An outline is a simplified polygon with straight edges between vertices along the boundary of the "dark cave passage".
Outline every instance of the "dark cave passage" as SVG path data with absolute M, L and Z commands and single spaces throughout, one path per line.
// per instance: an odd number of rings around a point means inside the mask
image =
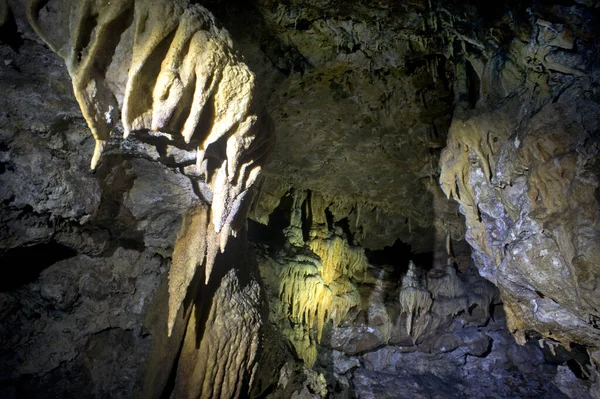
M 6 269 L 10 268 L 11 272 L 4 275 L 0 282 L 0 291 L 7 291 L 15 289 L 25 284 L 35 281 L 42 271 L 53 264 L 59 261 L 71 258 L 77 255 L 76 251 L 68 247 L 53 241 L 46 243 L 38 244 L 26 247 L 19 247 L 6 251 L 0 258 L 0 264 Z

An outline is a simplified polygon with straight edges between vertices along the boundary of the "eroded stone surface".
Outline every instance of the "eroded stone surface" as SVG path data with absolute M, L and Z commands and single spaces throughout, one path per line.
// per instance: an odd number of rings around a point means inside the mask
M 523 342 L 529 331 L 536 331 L 567 346 L 573 341 L 596 348 L 599 337 L 595 324 L 597 314 L 594 270 L 600 261 L 598 224 L 600 208 L 595 192 L 598 185 L 598 132 L 596 126 L 600 108 L 595 98 L 595 75 L 581 76 L 591 68 L 586 55 L 595 47 L 594 42 L 581 41 L 578 53 L 582 57 L 576 71 L 563 64 L 548 63 L 549 54 L 561 51 L 560 34 L 576 29 L 569 25 L 557 27 L 543 18 L 557 19 L 556 9 L 540 7 L 535 14 L 535 24 L 531 27 L 532 37 L 528 40 L 516 38 L 510 43 L 504 64 L 496 64 L 498 55 L 488 60 L 482 57 L 485 73 L 480 77 L 488 89 L 474 110 L 457 112 L 449 133 L 448 145 L 441 158 L 442 173 L 441 184 L 447 194 L 453 196 L 460 204 L 467 221 L 467 239 L 474 249 L 474 255 L 482 275 L 499 286 L 507 310 L 510 329 Z M 493 107 L 494 99 L 506 95 L 501 107 Z M 531 70 L 535 51 L 539 68 Z M 519 76 L 522 86 L 515 86 L 514 75 Z

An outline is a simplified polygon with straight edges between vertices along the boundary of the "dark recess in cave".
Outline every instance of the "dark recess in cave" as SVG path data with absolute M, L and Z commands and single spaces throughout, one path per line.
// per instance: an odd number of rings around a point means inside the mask
M 8 250 L 0 258 L 0 262 L 7 270 L 10 266 L 11 274 L 6 273 L 0 281 L 0 291 L 6 291 L 13 290 L 24 284 L 35 281 L 42 271 L 53 264 L 59 261 L 71 258 L 77 255 L 76 251 L 68 247 L 53 241 L 26 247 L 20 247 Z
M 433 265 L 433 253 L 429 252 L 421 253 L 415 253 L 411 251 L 411 246 L 397 239 L 392 246 L 386 246 L 381 250 L 374 250 L 366 248 L 365 253 L 370 264 L 377 266 L 382 266 L 386 265 L 394 267 L 394 275 L 399 279 L 408 269 L 409 260 L 411 260 L 422 270 L 427 271 L 431 269 Z
M 278 206 L 269 216 L 269 222 L 266 226 L 250 219 L 248 219 L 248 239 L 253 242 L 262 243 L 278 248 L 283 248 L 286 241 L 283 232 L 283 230 L 290 225 L 291 211 L 293 204 L 293 197 L 287 194 L 282 197 Z
M 340 228 L 342 229 L 349 244 L 354 245 L 354 235 L 351 231 L 348 217 L 346 217 L 334 223 L 335 226 Z
M 480 93 L 481 85 L 480 80 L 475 70 L 470 62 L 467 62 L 466 65 L 467 72 L 468 94 L 468 100 L 470 108 L 474 109 L 480 97 Z
M 570 351 L 569 355 L 573 356 L 566 363 L 570 369 L 575 375 L 578 379 L 589 380 L 589 373 L 590 359 L 586 347 L 575 343 L 570 343 Z
M 24 42 L 22 35 L 18 30 L 18 27 L 11 9 L 9 8 L 6 22 L 0 27 L 0 42 L 6 44 L 12 48 L 17 53 Z

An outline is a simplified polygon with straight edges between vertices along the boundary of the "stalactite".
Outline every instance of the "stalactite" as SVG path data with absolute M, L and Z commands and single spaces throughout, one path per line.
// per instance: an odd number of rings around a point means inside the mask
M 108 2 L 90 0 L 55 3 L 56 11 L 53 15 L 40 12 L 44 3 L 39 0 L 29 0 L 28 17 L 35 31 L 64 59 L 72 79 L 75 96 L 96 143 L 91 168 L 97 168 L 101 153 L 120 117 L 125 137 L 138 130 L 150 130 L 171 137 L 178 135 L 186 143 L 194 142 L 198 149 L 196 162 L 210 191 L 210 232 L 205 232 L 206 242 L 193 244 L 199 249 L 206 251 L 205 278 L 208 284 L 217 250 L 223 251 L 230 235 L 235 235 L 240 226 L 236 218 L 241 217 L 248 197 L 248 190 L 259 174 L 262 161 L 272 144 L 272 136 L 267 129 L 261 129 L 252 108 L 255 76 L 238 58 L 232 48 L 232 42 L 227 32 L 217 24 L 213 16 L 203 7 L 183 1 L 128 0 Z M 181 254 L 189 249 L 183 249 L 175 255 L 179 260 L 173 275 L 174 286 L 169 289 L 179 302 L 184 296 L 181 290 L 190 278 L 191 263 L 202 264 L 201 255 L 196 255 L 193 262 Z M 63 23 L 69 26 L 69 37 L 55 37 L 49 28 L 55 23 Z M 209 170 L 205 158 L 213 147 L 211 158 L 220 153 L 220 159 L 214 159 L 217 169 Z M 210 124 L 200 124 L 200 118 L 209 112 Z M 178 248 L 191 244 L 184 236 Z M 90 34 L 90 20 L 95 24 Z M 174 302 L 171 310 L 176 313 Z M 172 314 L 169 323 L 172 328 Z
M 269 225 L 269 217 L 280 203 L 281 199 L 286 193 L 290 191 L 291 186 L 285 183 L 279 182 L 275 179 L 267 178 L 262 176 L 259 182 L 253 186 L 256 193 L 249 213 L 249 218 L 264 225 Z
M 402 285 L 399 298 L 402 311 L 407 313 L 407 333 L 411 336 L 412 328 L 413 318 L 421 316 L 429 311 L 433 303 L 430 292 L 425 288 L 423 286 L 417 274 L 416 267 L 412 261 L 410 261 L 408 271 L 402 280 Z
M 475 236 L 484 234 L 479 211 L 477 207 L 469 181 L 469 154 L 477 155 L 485 178 L 490 181 L 494 165 L 495 154 L 492 146 L 487 138 L 490 133 L 486 134 L 481 133 L 489 130 L 489 126 L 494 126 L 493 136 L 501 138 L 501 142 L 510 135 L 509 122 L 504 120 L 498 119 L 492 114 L 484 114 L 484 115 L 466 120 L 454 118 L 449 132 L 448 145 L 442 152 L 440 159 L 441 170 L 440 179 L 441 188 L 448 198 L 452 197 L 460 204 L 467 219 L 467 225 L 471 226 L 472 234 Z M 491 249 L 481 247 L 487 254 L 492 256 Z M 482 239 L 480 244 L 485 245 Z
M 169 337 L 177 322 L 176 318 L 199 266 L 203 264 L 206 290 L 217 254 L 224 251 L 230 238 L 242 228 L 248 207 L 250 186 L 255 182 L 265 157 L 273 143 L 273 133 L 258 121 L 254 104 L 255 76 L 234 52 L 231 37 L 205 8 L 185 0 L 122 0 L 116 1 L 80 0 L 61 1 L 28 0 L 27 16 L 33 29 L 65 62 L 80 109 L 95 140 L 95 149 L 89 166 L 95 170 L 112 133 L 120 121 L 126 138 L 142 131 L 171 140 L 173 144 L 197 155 L 196 165 L 187 169 L 205 188 L 200 199 L 185 217 L 174 249 L 172 265 L 169 272 L 167 330 Z M 188 324 L 182 357 L 190 361 L 177 369 L 176 397 L 239 397 L 245 393 L 240 391 L 254 368 L 260 325 L 258 285 L 240 287 L 235 276 L 230 276 L 211 299 L 214 307 L 202 306 L 211 312 L 205 326 L 195 326 L 195 313 Z M 55 25 L 67 27 L 68 35 L 56 34 Z
M 329 231 L 327 223 L 327 219 L 325 211 L 330 203 L 322 194 L 312 191 L 310 198 L 310 205 L 311 227 L 310 234 L 311 238 L 323 238 L 327 237 Z
M 316 343 L 320 343 L 325 323 L 329 321 L 338 326 L 351 308 L 360 304 L 360 297 L 357 288 L 351 279 L 364 279 L 368 262 L 362 248 L 351 248 L 343 238 L 334 236 L 328 240 L 314 239 L 309 242 L 309 247 L 319 258 L 313 258 L 298 256 L 288 262 L 280 277 L 280 298 L 287 312 L 287 316 L 294 324 L 304 326 L 301 330 L 296 329 L 293 336 L 289 337 L 294 345 L 299 356 L 311 367 L 316 359 Z M 306 332 L 301 335 L 299 331 Z
M 290 218 L 290 225 L 284 229 L 284 233 L 289 243 L 300 248 L 304 245 L 304 241 L 302 227 L 302 207 L 306 200 L 307 196 L 307 192 L 303 190 L 294 190 L 293 195 L 293 201 Z
M 321 273 L 326 285 L 343 277 L 358 279 L 364 279 L 364 275 L 368 261 L 363 249 L 359 247 L 350 247 L 346 240 L 336 234 L 333 237 L 327 240 L 314 239 L 309 242 L 310 249 L 318 256 L 322 259 L 322 264 Z

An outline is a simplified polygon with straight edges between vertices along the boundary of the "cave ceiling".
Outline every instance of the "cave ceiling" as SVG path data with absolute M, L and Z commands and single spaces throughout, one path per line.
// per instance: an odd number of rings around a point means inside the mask
M 255 1 L 247 4 L 216 2 L 203 2 L 227 25 L 261 84 L 261 95 L 276 132 L 276 145 L 262 173 L 269 187 L 280 186 L 316 191 L 328 197 L 355 204 L 348 216 L 353 226 L 357 215 L 356 206 L 363 206 L 362 216 L 366 225 L 361 244 L 375 248 L 391 245 L 398 237 L 420 251 L 431 251 L 434 246 L 432 228 L 451 232 L 458 239 L 464 232 L 455 204 L 445 199 L 439 188 L 439 154 L 445 143 L 455 103 L 454 82 L 454 63 L 461 58 L 465 42 L 456 39 L 455 31 L 480 12 L 459 6 L 461 14 L 443 14 L 444 5 L 431 6 L 420 2 Z M 386 214 L 384 223 L 377 214 Z

